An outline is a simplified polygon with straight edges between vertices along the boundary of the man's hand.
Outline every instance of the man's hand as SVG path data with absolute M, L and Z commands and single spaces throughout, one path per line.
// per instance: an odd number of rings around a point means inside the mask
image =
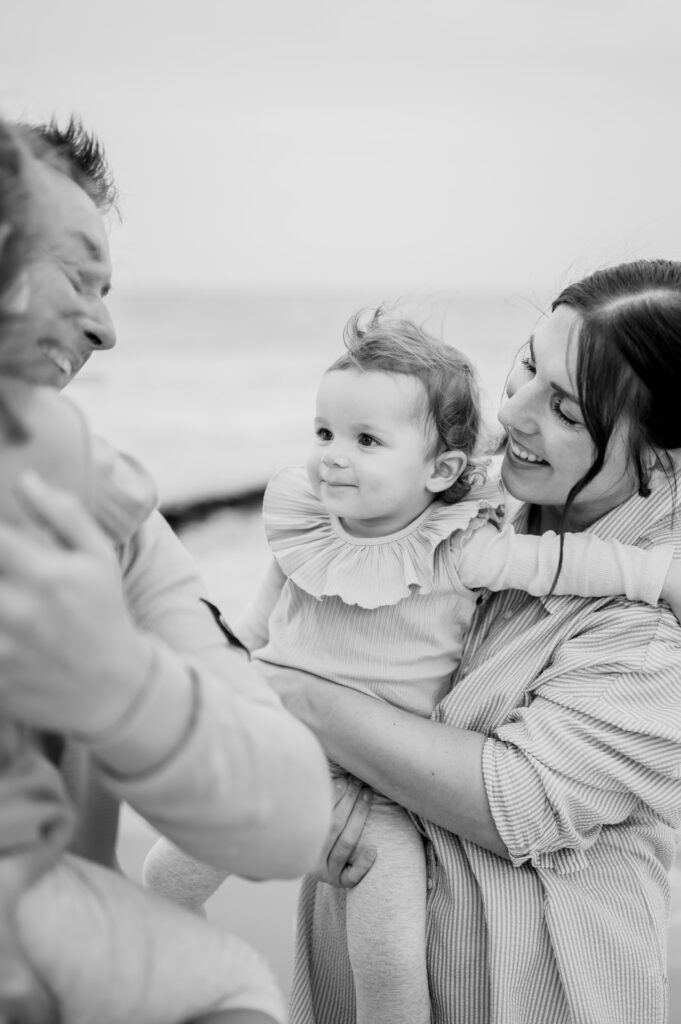
M 112 546 L 76 498 L 44 482 L 33 473 L 25 473 L 16 490 L 25 518 L 25 529 L 0 524 L 0 691 L 3 713 L 41 729 L 78 733 L 85 737 L 107 728 L 123 716 L 143 686 L 152 655 L 142 635 L 135 629 L 125 604 L 118 566 Z

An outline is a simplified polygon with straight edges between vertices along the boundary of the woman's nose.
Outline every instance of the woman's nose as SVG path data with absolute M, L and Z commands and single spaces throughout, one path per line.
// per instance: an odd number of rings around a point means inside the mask
M 98 300 L 98 304 L 90 311 L 83 324 L 83 332 L 92 348 L 98 350 L 112 349 L 116 343 L 116 331 L 110 314 L 103 300 Z
M 534 433 L 537 429 L 536 409 L 534 398 L 531 392 L 531 384 L 527 384 L 516 389 L 508 388 L 504 399 L 498 413 L 499 422 L 507 429 L 514 429 L 526 434 Z

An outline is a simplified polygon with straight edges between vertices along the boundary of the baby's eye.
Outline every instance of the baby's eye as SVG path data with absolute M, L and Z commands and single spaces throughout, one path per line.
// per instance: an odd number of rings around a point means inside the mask
M 377 439 L 370 435 L 365 433 L 361 433 L 358 437 L 358 442 L 360 446 L 367 447 L 379 446 L 381 444 Z
M 316 435 L 319 440 L 324 441 L 328 441 L 332 440 L 333 436 L 332 432 L 327 428 L 321 427 L 316 429 Z

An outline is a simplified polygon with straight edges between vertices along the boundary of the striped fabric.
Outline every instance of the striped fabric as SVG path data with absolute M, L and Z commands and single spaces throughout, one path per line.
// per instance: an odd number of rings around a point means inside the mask
M 429 878 L 427 939 L 433 1024 L 664 1024 L 666 1016 L 665 941 L 669 899 L 669 875 L 681 813 L 681 630 L 669 611 L 617 599 L 533 598 L 516 590 L 485 597 L 468 635 L 458 680 L 432 717 L 488 736 L 483 755 L 484 777 L 493 817 L 512 857 L 510 862 L 424 821 Z M 290 1024 L 355 1024 L 352 984 L 344 948 L 342 891 L 306 879 L 301 890 L 298 939 Z M 681 556 L 681 513 L 673 518 L 671 491 L 662 479 L 647 500 L 636 496 L 598 522 L 592 532 L 642 546 L 673 542 Z

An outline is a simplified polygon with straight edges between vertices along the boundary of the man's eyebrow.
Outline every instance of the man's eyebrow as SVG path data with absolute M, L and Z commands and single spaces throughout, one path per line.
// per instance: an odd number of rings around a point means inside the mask
M 95 239 L 84 231 L 79 230 L 73 233 L 75 238 L 77 238 L 83 245 L 88 255 L 92 258 L 98 261 L 103 261 L 103 252 L 101 247 Z

